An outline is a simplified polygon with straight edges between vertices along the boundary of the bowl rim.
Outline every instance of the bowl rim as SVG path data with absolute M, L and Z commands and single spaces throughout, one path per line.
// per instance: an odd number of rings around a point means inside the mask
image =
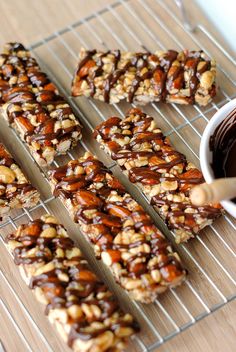
M 214 132 L 216 128 L 236 106 L 236 97 L 224 105 L 216 112 L 208 123 L 203 133 L 200 144 L 200 149 L 199 154 L 200 160 L 200 164 L 203 175 L 207 183 L 211 183 L 215 178 L 211 164 L 212 156 L 212 152 L 209 147 L 209 141 L 211 136 Z M 229 200 L 221 201 L 222 206 L 232 215 L 236 218 L 236 204 Z

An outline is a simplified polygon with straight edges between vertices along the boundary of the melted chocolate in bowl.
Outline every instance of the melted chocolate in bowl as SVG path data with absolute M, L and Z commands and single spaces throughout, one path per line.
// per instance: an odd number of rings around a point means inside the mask
M 216 178 L 231 177 L 236 177 L 236 109 L 234 109 L 218 126 L 213 134 L 210 139 L 210 149 L 213 154 L 212 167 L 214 174 Z M 236 198 L 231 200 L 236 204 Z

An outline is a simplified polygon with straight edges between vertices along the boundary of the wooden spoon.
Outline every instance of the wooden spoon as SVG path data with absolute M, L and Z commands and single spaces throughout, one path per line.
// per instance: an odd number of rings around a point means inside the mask
M 233 178 L 223 178 L 214 180 L 211 184 L 204 183 L 193 188 L 190 193 L 190 197 L 192 204 L 197 205 L 195 206 L 200 206 L 204 205 L 208 203 L 215 203 L 224 200 L 232 199 L 236 197 L 236 177 L 231 177 Z

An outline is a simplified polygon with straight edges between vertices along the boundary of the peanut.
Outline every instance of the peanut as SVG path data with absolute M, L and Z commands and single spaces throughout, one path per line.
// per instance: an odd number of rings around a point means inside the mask
M 41 218 L 43 222 L 47 223 L 58 224 L 58 220 L 53 216 L 49 214 L 46 214 L 41 217 Z
M 151 276 L 154 281 L 158 283 L 158 281 L 159 283 L 161 279 L 161 275 L 159 271 L 159 270 L 152 270 L 151 272 Z
M 9 184 L 13 182 L 14 182 L 15 178 L 15 173 L 9 168 L 5 166 L 1 165 L 0 168 L 0 182 L 7 183 L 5 184 Z
M 82 317 L 83 316 L 83 312 L 81 308 L 77 305 L 74 304 L 67 309 L 68 313 L 72 318 L 76 320 L 77 319 Z
M 203 88 L 205 89 L 209 89 L 212 85 L 214 81 L 215 77 L 215 76 L 212 71 L 207 71 L 203 73 L 200 79 L 200 83 Z
M 41 232 L 40 237 L 51 238 L 56 237 L 57 233 L 56 229 L 52 227 L 50 227 L 45 229 Z
M 178 182 L 176 181 L 165 181 L 161 183 L 161 188 L 166 191 L 170 191 L 175 190 L 178 188 Z

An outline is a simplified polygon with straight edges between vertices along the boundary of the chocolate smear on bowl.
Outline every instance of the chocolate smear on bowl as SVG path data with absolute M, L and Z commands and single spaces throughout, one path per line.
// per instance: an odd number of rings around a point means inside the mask
M 213 153 L 212 164 L 212 168 L 214 172 L 215 177 L 217 178 L 236 177 L 236 108 L 230 112 L 230 114 L 216 127 L 214 134 L 210 138 L 210 149 Z M 236 204 L 236 198 L 231 200 Z

